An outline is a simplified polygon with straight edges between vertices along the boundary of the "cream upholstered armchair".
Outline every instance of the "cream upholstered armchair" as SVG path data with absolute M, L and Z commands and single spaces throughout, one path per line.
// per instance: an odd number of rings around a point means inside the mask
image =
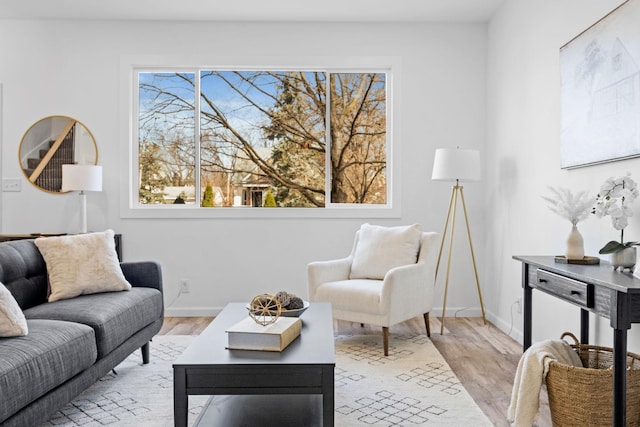
M 332 302 L 333 318 L 382 326 L 384 354 L 388 356 L 388 341 L 389 327 L 420 315 L 424 317 L 427 335 L 430 336 L 429 315 L 432 305 L 435 280 L 435 272 L 440 235 L 434 232 L 422 232 L 419 225 L 395 227 L 386 227 L 364 224 L 356 234 L 352 251 L 348 257 L 336 260 L 313 262 L 308 265 L 308 292 L 310 301 Z

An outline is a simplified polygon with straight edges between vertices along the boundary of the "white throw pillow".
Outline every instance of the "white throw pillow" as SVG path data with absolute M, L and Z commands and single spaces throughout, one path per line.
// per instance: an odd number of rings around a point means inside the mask
M 355 250 L 350 275 L 350 279 L 382 279 L 390 269 L 400 266 L 416 263 L 421 242 L 422 232 L 420 225 L 416 224 L 409 226 L 386 227 L 367 224 L 363 224 L 360 229 L 358 241 Z
M 27 322 L 24 315 L 17 302 L 9 290 L 0 282 L 0 337 L 26 336 L 28 332 Z
M 121 269 L 115 249 L 114 233 L 112 229 L 102 232 L 56 237 L 45 237 L 34 240 L 46 263 L 51 291 L 48 300 L 50 302 L 75 297 L 80 295 L 104 292 L 129 290 L 131 286 L 126 280 Z

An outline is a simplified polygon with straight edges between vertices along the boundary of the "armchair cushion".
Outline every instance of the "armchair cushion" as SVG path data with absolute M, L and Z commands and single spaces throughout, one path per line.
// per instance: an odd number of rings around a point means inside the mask
M 360 229 L 358 241 L 354 251 L 350 275 L 350 279 L 373 279 L 382 280 L 390 269 L 404 265 L 416 264 L 422 236 L 421 226 L 417 224 L 409 226 L 386 227 L 367 224 L 363 224 Z
M 381 304 L 381 297 L 383 285 L 383 281 L 366 279 L 356 279 L 354 280 L 346 280 L 324 283 L 317 291 L 314 298 L 319 301 L 330 301 L 334 310 L 353 312 L 363 312 L 368 314 L 377 315 L 384 314 L 384 308 Z

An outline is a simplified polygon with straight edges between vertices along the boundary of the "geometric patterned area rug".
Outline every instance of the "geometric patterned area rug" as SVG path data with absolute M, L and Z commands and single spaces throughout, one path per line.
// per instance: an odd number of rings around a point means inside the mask
M 389 357 L 383 357 L 381 335 L 354 335 L 350 336 L 336 336 L 335 403 L 335 426 L 340 427 L 363 426 L 486 426 L 492 425 L 464 388 L 430 340 L 425 336 L 389 335 Z M 161 335 L 155 337 L 151 345 L 151 364 L 142 365 L 139 349 L 116 368 L 117 375 L 110 373 L 55 414 L 44 426 L 81 426 L 85 427 L 112 426 L 173 427 L 172 363 L 193 340 L 195 336 Z M 194 422 L 207 400 L 208 396 L 189 396 L 189 425 Z M 276 425 L 265 421 L 258 425 L 266 427 Z
M 173 427 L 173 361 L 185 350 L 195 337 L 186 335 L 156 335 L 150 345 L 150 363 L 143 366 L 139 348 L 115 368 L 116 374 L 111 371 L 100 380 L 55 414 L 42 426 L 62 426 L 67 427 L 76 426 L 91 427 L 106 426 Z M 193 422 L 207 400 L 207 396 L 189 396 L 190 418 Z
M 364 335 L 350 336 L 337 336 L 335 342 L 337 357 L 335 373 L 335 408 L 335 426 L 493 426 L 473 400 L 431 341 L 426 335 L 406 336 L 391 334 L 389 338 L 389 356 L 384 357 L 381 336 Z

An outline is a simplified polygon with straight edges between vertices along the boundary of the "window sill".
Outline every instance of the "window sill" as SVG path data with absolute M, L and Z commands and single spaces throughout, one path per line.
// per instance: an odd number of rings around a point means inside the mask
M 222 218 L 244 219 L 293 218 L 398 218 L 402 215 L 400 209 L 386 206 L 374 207 L 360 207 L 304 208 L 258 208 L 254 207 L 240 208 L 203 208 L 196 206 L 181 206 L 167 205 L 166 207 L 158 206 L 121 209 L 121 218 L 156 218 L 160 219 L 197 218 L 209 218 L 213 219 Z

